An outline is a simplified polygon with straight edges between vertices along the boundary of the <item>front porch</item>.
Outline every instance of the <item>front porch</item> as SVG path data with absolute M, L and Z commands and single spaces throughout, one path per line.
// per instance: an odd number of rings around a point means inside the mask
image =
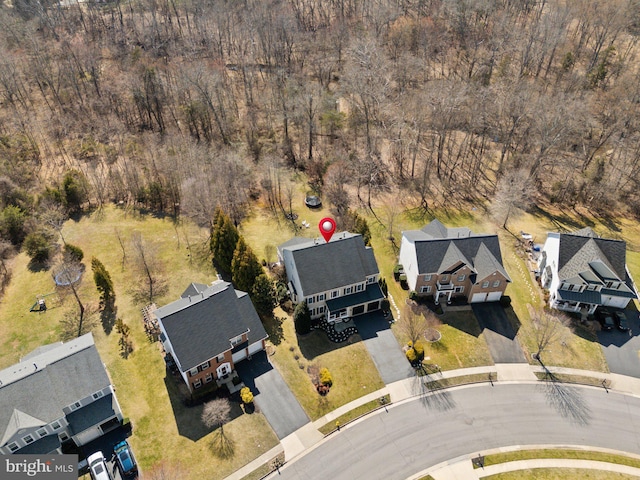
M 580 313 L 584 316 L 593 314 L 597 308 L 601 303 L 601 296 L 599 292 L 595 291 L 590 291 L 576 292 L 565 290 L 557 290 L 555 298 L 551 299 L 550 306 L 555 309 L 575 313 Z
M 229 373 L 222 376 L 223 377 L 216 378 L 216 383 L 219 388 L 224 386 L 229 390 L 230 394 L 234 393 L 241 390 L 245 386 L 235 369 Z

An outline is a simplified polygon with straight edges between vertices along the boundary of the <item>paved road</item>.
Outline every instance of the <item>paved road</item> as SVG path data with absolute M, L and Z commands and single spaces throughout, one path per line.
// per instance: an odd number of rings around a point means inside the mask
M 254 354 L 252 360 L 240 362 L 236 365 L 236 369 L 244 384 L 250 388 L 254 394 L 254 401 L 256 405 L 265 416 L 279 439 L 282 439 L 309 422 L 309 418 L 278 371 L 272 366 L 264 351 Z
M 483 385 L 452 389 L 409 401 L 368 417 L 329 437 L 316 448 L 281 468 L 281 475 L 269 477 L 284 480 L 351 480 L 359 478 L 393 480 L 403 480 L 415 473 L 457 457 L 502 446 L 551 444 L 556 445 L 583 445 L 615 449 L 640 455 L 640 399 L 590 387 L 570 387 L 560 385 L 550 390 L 543 384 L 498 384 L 494 387 Z
M 486 341 L 493 359 L 494 363 L 527 363 L 516 337 L 516 332 L 510 322 L 502 306 L 499 302 L 491 302 L 489 303 L 480 303 L 472 304 L 472 309 L 485 336 Z
M 358 331 L 384 383 L 389 384 L 401 380 L 412 377 L 414 373 L 401 349 L 395 336 L 391 330 L 387 319 L 383 316 L 382 312 L 378 311 L 360 316 L 354 318 Z

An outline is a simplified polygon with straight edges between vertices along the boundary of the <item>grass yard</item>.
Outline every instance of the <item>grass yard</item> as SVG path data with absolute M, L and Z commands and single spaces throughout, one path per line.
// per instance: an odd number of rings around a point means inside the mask
M 288 317 L 282 324 L 283 334 L 282 342 L 274 348 L 276 353 L 270 357 L 286 381 L 303 408 L 312 420 L 318 419 L 338 407 L 381 388 L 385 385 L 380 378 L 377 370 L 364 345 L 357 336 L 352 337 L 350 342 L 338 344 L 329 341 L 324 332 L 317 330 L 303 337 L 298 337 L 295 332 L 292 319 Z M 309 366 L 326 367 L 330 372 L 334 382 L 327 396 L 320 396 L 315 389 L 307 370 Z M 283 312 L 279 311 L 277 316 L 283 316 Z
M 569 459 L 599 461 L 603 462 L 640 468 L 640 459 L 627 456 L 597 451 L 566 449 L 561 448 L 557 449 L 545 449 L 523 450 L 491 454 L 484 457 L 484 467 L 514 461 L 536 459 Z
M 147 253 L 159 260 L 165 293 L 154 301 L 160 306 L 178 298 L 191 281 L 209 283 L 216 277 L 206 252 L 208 232 L 186 222 L 176 225 L 171 220 L 139 215 L 110 207 L 79 220 L 66 222 L 63 231 L 66 241 L 83 248 L 87 270 L 79 287 L 79 295 L 86 304 L 98 304 L 98 297 L 90 269 L 91 256 L 95 256 L 102 261 L 112 277 L 116 292 L 117 315 L 130 326 L 135 351 L 126 359 L 120 356 L 117 332 L 96 319 L 93 332 L 97 347 L 112 379 L 124 415 L 132 420 L 133 432 L 130 442 L 143 471 L 148 471 L 161 461 L 184 473 L 185 478 L 223 478 L 276 445 L 278 440 L 262 414 L 243 415 L 238 407 L 234 408 L 234 418 L 223 429 L 231 443 L 226 458 L 221 458 L 218 447 L 219 433 L 205 430 L 199 419 L 201 407 L 186 408 L 173 393 L 172 379 L 165 384 L 165 369 L 158 344 L 149 342 L 144 332 L 140 308 L 147 302 L 140 297 L 141 277 L 135 268 L 134 251 L 130 243 L 133 232 L 139 232 L 149 245 Z M 70 297 L 66 299 L 63 306 L 52 308 L 41 314 L 27 312 L 37 295 L 54 291 L 54 284 L 50 272 L 30 272 L 26 267 L 27 259 L 22 253 L 14 260 L 12 281 L 5 292 L 0 309 L 0 361 L 4 368 L 38 346 L 59 340 L 61 319 L 64 311 L 76 308 Z M 123 269 L 123 252 L 118 241 L 115 224 L 125 247 L 125 260 Z
M 559 469 L 545 468 L 540 468 L 536 469 L 530 469 L 520 470 L 482 477 L 485 480 L 629 480 L 636 479 L 637 477 L 620 473 L 607 471 L 586 469 L 566 468 Z

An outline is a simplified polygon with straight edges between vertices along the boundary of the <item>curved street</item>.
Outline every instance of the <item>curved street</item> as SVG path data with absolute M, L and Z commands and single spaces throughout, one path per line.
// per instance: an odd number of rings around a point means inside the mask
M 280 471 L 282 480 L 297 479 L 313 480 L 318 479 L 351 480 L 356 478 L 402 480 L 440 463 L 494 448 L 517 445 L 580 445 L 605 448 L 640 454 L 640 398 L 592 387 L 574 386 L 559 383 L 515 384 L 508 383 L 492 386 L 485 384 L 443 390 L 412 399 L 371 415 L 328 437 L 314 448 L 286 464 Z

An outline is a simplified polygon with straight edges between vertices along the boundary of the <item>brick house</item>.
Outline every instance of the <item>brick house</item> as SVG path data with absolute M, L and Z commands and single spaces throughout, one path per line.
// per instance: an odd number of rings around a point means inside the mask
M 598 306 L 608 306 L 616 308 L 626 308 L 630 300 L 638 297 L 626 264 L 626 242 L 619 240 L 600 238 L 590 227 L 570 233 L 549 233 L 540 255 L 538 267 L 542 287 L 549 290 L 549 305 L 556 309 L 573 312 L 594 313 Z
M 511 280 L 502 263 L 500 247 L 497 235 L 485 234 L 476 234 L 466 227 L 456 228 L 448 228 L 436 219 L 420 230 L 403 231 L 399 257 L 399 261 L 403 266 L 409 288 L 419 295 L 433 296 L 436 305 L 443 297 L 448 302 L 457 297 L 463 297 L 471 303 L 498 301 L 502 297 L 507 286 Z
M 68 342 L 60 342 L 40 347 L 21 359 L 19 363 L 0 371 L 0 454 L 39 454 L 62 453 L 65 444 L 80 447 L 121 425 L 123 416 L 112 385 L 94 343 L 93 336 L 89 333 Z
M 285 266 L 291 298 L 294 303 L 306 301 L 311 313 L 312 319 L 325 319 L 330 323 L 347 321 L 352 317 L 380 309 L 384 296 L 378 283 L 379 271 L 372 249 L 364 244 L 362 235 L 345 232 L 333 234 L 329 242 L 317 238 L 313 239 L 296 237 L 278 247 L 279 260 Z
M 236 363 L 249 358 L 254 354 L 265 349 L 265 341 L 268 336 L 247 293 L 235 290 L 230 283 L 218 279 L 209 286 L 192 282 L 178 300 L 157 309 L 153 312 L 157 318 L 161 332 L 160 339 L 166 352 L 174 363 L 191 393 L 215 381 L 218 386 L 225 385 L 233 392 L 237 388 L 231 381 L 234 375 Z

